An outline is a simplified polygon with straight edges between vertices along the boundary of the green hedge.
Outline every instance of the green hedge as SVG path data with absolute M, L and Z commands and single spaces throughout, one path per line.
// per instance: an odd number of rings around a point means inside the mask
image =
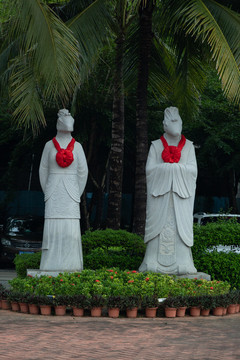
M 107 229 L 105 230 L 88 231 L 82 236 L 82 240 L 84 263 L 84 268 L 93 269 L 99 269 L 103 267 L 117 267 L 123 270 L 126 269 L 138 269 L 144 256 L 146 247 L 141 237 L 135 234 L 122 230 L 117 230 Z
M 135 234 L 122 230 L 117 230 L 107 229 L 105 230 L 87 231 L 82 237 L 83 256 L 84 266 L 85 269 L 99 269 L 105 267 L 117 267 L 122 270 L 129 269 L 135 270 L 139 268 L 145 253 L 145 245 L 141 237 Z M 40 265 L 41 252 L 33 254 L 24 254 L 16 256 L 14 262 L 18 276 L 24 278 L 27 274 L 27 269 L 39 269 Z
M 240 224 L 229 221 L 220 221 L 216 223 L 210 223 L 204 226 L 194 225 L 194 245 L 192 250 L 195 266 L 199 272 L 205 272 L 211 275 L 212 279 L 224 280 L 230 282 L 232 287 L 240 288 L 240 254 L 232 252 L 228 253 L 221 252 L 217 252 L 214 248 L 219 245 L 236 245 L 240 246 Z M 213 252 L 208 252 L 207 249 L 213 249 Z

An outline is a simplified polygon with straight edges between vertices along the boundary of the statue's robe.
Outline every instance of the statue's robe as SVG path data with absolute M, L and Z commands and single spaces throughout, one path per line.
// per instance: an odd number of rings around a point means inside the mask
M 45 209 L 45 216 L 40 270 L 72 270 L 79 271 L 83 269 L 83 262 L 80 225 L 80 198 L 84 190 L 87 181 L 88 169 L 84 152 L 80 143 L 75 142 L 73 152 L 74 161 L 67 167 L 63 168 L 58 165 L 56 161 L 56 155 L 57 151 L 52 141 L 48 141 L 45 146 L 42 155 L 39 171 L 41 187 L 44 193 Z
M 197 167 L 195 153 L 193 143 L 187 140 L 182 150 L 180 159 L 178 163 L 165 163 L 162 158 L 163 145 L 161 139 L 152 142 L 150 149 L 146 166 L 147 186 L 147 205 L 145 235 L 144 241 L 147 245 L 145 257 L 139 271 L 152 271 L 173 274 L 196 273 L 192 258 L 191 247 L 193 244 L 193 210 L 197 172 Z

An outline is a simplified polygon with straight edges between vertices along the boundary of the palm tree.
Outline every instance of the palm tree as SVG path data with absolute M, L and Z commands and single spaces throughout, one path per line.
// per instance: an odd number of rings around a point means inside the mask
M 125 50 L 124 48 L 126 33 L 128 28 L 136 14 L 136 8 L 138 4 L 138 0 L 133 1 L 125 0 L 120 0 L 115 3 L 115 13 L 112 26 L 112 31 L 115 35 L 115 42 L 116 46 L 115 55 L 114 83 L 112 129 L 111 143 L 110 160 L 110 176 L 109 191 L 108 208 L 107 227 L 114 229 L 119 229 L 121 221 L 122 186 L 122 185 L 124 150 L 124 95 L 123 69 L 124 54 Z

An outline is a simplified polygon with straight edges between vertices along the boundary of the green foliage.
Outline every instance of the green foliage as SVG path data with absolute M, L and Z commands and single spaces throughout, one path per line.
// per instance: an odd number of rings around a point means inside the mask
M 30 254 L 19 254 L 15 256 L 14 262 L 16 269 L 16 270 L 18 277 L 23 278 L 27 276 L 27 269 L 39 269 L 40 265 L 41 256 L 41 252 L 36 252 L 38 253 Z
M 211 275 L 211 278 L 230 282 L 232 287 L 240 288 L 240 254 L 232 252 L 227 253 L 221 252 L 217 252 L 215 248 L 218 245 L 236 245 L 240 246 L 240 224 L 229 221 L 225 222 L 221 221 L 216 223 L 210 223 L 204 226 L 194 225 L 194 245 L 192 249 L 194 261 L 194 263 L 198 271 L 205 272 Z M 212 249 L 212 252 L 208 252 L 207 249 Z
M 137 269 L 141 264 L 145 251 L 145 245 L 141 237 L 135 234 L 122 230 L 117 230 L 108 229 L 104 230 L 88 231 L 82 237 L 82 241 L 84 261 L 84 268 L 98 269 L 104 267 L 118 267 L 121 269 Z

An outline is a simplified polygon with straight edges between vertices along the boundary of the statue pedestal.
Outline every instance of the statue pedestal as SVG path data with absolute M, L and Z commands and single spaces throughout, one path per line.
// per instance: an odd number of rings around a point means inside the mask
M 61 273 L 67 272 L 68 273 L 80 272 L 82 270 L 76 270 L 78 269 L 72 270 L 49 270 L 31 269 L 27 269 L 27 274 L 28 276 L 37 277 L 43 276 L 45 275 L 55 277 L 59 275 Z
M 180 275 L 176 275 L 177 278 L 181 278 L 196 279 L 194 278 L 200 279 L 204 279 L 209 281 L 211 280 L 211 276 L 208 274 L 202 272 L 198 272 L 194 274 L 186 274 Z

